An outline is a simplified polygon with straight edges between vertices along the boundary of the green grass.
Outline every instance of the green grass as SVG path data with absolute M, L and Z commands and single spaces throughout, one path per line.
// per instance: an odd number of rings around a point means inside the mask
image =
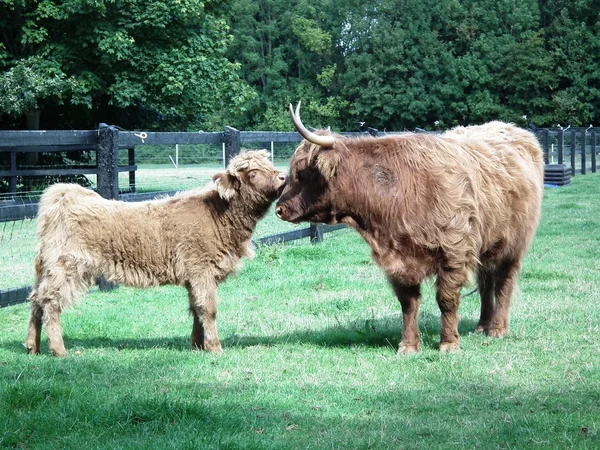
M 425 286 L 420 322 L 423 350 L 415 356 L 397 356 L 395 352 L 401 332 L 401 311 L 380 270 L 371 262 L 367 245 L 350 229 L 326 235 L 324 244 L 313 246 L 306 242 L 260 249 L 257 259 L 245 262 L 244 269 L 221 286 L 218 325 L 225 353 L 221 357 L 189 350 L 191 326 L 184 289 L 175 287 L 145 290 L 121 288 L 108 294 L 93 290 L 84 302 L 63 314 L 63 328 L 70 355 L 64 359 L 50 358 L 43 338 L 43 356 L 27 356 L 22 348 L 28 315 L 27 304 L 0 310 L 0 448 L 174 448 L 273 449 L 294 448 L 355 449 L 426 448 L 600 448 L 600 175 L 577 176 L 570 187 L 546 190 L 542 224 L 524 265 L 519 294 L 513 303 L 510 335 L 500 341 L 473 333 L 479 310 L 477 295 L 465 298 L 461 306 L 461 353 L 439 354 L 439 315 L 431 282 Z

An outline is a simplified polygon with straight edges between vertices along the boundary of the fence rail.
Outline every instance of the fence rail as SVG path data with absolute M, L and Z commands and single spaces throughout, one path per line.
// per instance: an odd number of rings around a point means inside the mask
M 147 145 L 205 144 L 221 144 L 223 148 L 223 165 L 227 165 L 232 157 L 239 153 L 243 143 L 271 142 L 284 143 L 300 142 L 302 138 L 297 132 L 240 131 L 226 126 L 223 132 L 137 132 L 121 131 L 116 127 L 101 124 L 98 130 L 56 131 L 0 131 L 0 154 L 9 154 L 9 170 L 0 170 L 0 177 L 9 178 L 9 192 L 0 203 L 0 223 L 35 217 L 37 213 L 37 201 L 17 198 L 17 177 L 40 175 L 97 175 L 97 192 L 105 198 L 138 201 L 151 199 L 159 195 L 172 195 L 175 191 L 154 193 L 136 193 L 135 178 L 137 167 L 135 163 L 135 147 Z M 592 128 L 540 129 L 535 131 L 544 151 L 544 159 L 547 164 L 556 162 L 561 165 L 568 159 L 573 177 L 577 173 L 597 172 L 597 144 L 596 130 Z M 81 166 L 74 168 L 18 169 L 16 153 L 67 152 L 92 151 L 96 153 L 96 164 Z M 322 234 L 342 228 L 337 226 L 312 225 L 306 228 L 264 237 L 254 242 L 259 245 L 271 245 L 278 242 L 285 242 L 308 237 L 314 242 L 322 240 Z M 21 287 L 0 292 L 0 307 L 26 301 L 31 287 Z M 129 192 L 119 193 L 118 172 L 129 172 Z M 128 165 L 118 166 L 118 149 L 128 149 Z M 352 138 L 367 133 L 341 133 Z M 370 129 L 368 133 L 372 135 L 382 135 L 376 130 Z M 384 134 L 403 134 L 403 132 L 388 132 Z

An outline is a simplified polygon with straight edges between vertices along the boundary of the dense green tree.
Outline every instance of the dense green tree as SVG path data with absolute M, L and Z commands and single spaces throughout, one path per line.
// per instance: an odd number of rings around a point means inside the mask
M 41 114 L 42 126 L 82 128 L 107 120 L 125 127 L 188 128 L 219 129 L 226 124 L 245 129 L 290 129 L 287 103 L 303 100 L 303 117 L 309 125 L 355 131 L 358 122 L 382 129 L 439 128 L 498 119 L 525 124 L 524 116 L 539 126 L 562 124 L 583 125 L 600 122 L 600 12 L 596 0 L 355 0 L 237 0 L 197 2 L 193 0 L 0 0 L 0 113 L 5 125 L 12 116 L 33 127 Z
M 533 0 L 518 1 L 510 0 L 465 0 L 459 3 L 461 11 L 455 16 L 456 43 L 454 51 L 460 82 L 464 89 L 464 102 L 458 120 L 464 123 L 477 123 L 497 119 L 507 120 L 523 124 L 523 116 L 540 124 L 551 121 L 551 95 L 557 84 L 554 59 L 547 51 L 539 31 L 539 20 L 540 14 L 537 1 Z
M 345 57 L 345 68 L 341 77 L 343 95 L 352 102 L 347 121 L 363 121 L 376 128 L 396 129 L 411 128 L 435 123 L 449 125 L 453 123 L 462 92 L 459 84 L 451 46 L 440 38 L 440 34 L 448 27 L 445 2 L 430 0 L 424 1 L 412 0 L 400 1 L 380 0 L 376 2 L 360 2 L 365 4 L 349 14 L 343 27 L 342 46 Z
M 230 58 L 242 64 L 242 77 L 257 90 L 258 96 L 252 104 L 245 120 L 236 123 L 241 127 L 285 130 L 291 127 L 287 110 L 287 105 L 300 99 L 304 100 L 304 115 L 311 124 L 322 126 L 338 126 L 342 110 L 347 107 L 347 102 L 339 100 L 338 69 L 343 56 L 335 52 L 335 31 L 340 29 L 339 8 L 333 0 L 318 2 L 307 0 L 260 0 L 256 1 L 234 0 L 231 17 L 231 25 L 234 41 L 230 49 Z
M 253 92 L 239 79 L 239 65 L 231 62 L 225 56 L 230 40 L 227 23 L 222 17 L 228 3 L 215 0 L 200 2 L 193 0 L 4 0 L 0 4 L 0 113 L 15 117 L 27 115 L 34 118 L 40 112 L 44 127 L 91 127 L 103 120 L 129 127 L 184 128 L 188 127 L 211 126 L 222 110 L 242 110 Z
M 598 126 L 600 119 L 600 8 L 596 0 L 543 0 L 544 28 L 547 47 L 557 62 L 556 72 L 560 82 L 553 93 L 551 107 L 554 112 L 554 120 L 564 124 L 585 125 L 592 123 Z
M 288 122 L 285 110 L 288 101 L 304 100 L 307 122 L 317 126 L 330 125 L 352 130 L 359 121 L 383 129 L 410 129 L 416 126 L 441 127 L 500 119 L 525 124 L 530 120 L 540 126 L 550 126 L 559 122 L 577 124 L 600 120 L 599 104 L 600 57 L 599 12 L 596 0 L 424 0 L 354 0 L 347 2 L 304 0 L 233 0 L 232 27 L 235 37 L 229 58 L 241 62 L 243 78 L 257 90 L 257 95 L 244 126 L 283 129 Z

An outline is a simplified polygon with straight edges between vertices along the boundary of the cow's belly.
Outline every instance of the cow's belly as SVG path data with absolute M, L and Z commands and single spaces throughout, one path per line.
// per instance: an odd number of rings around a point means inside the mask
M 437 273 L 435 257 L 429 252 L 416 248 L 409 248 L 403 247 L 401 248 L 377 249 L 373 248 L 373 257 L 377 264 L 390 276 L 396 280 L 406 285 L 416 285 L 421 283 L 425 279 Z

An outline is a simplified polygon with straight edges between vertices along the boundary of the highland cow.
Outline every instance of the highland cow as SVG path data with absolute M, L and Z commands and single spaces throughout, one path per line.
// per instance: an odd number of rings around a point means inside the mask
M 290 110 L 295 127 L 304 138 L 291 159 L 289 178 L 275 211 L 281 219 L 295 223 L 307 221 L 331 224 L 344 223 L 356 229 L 371 247 L 374 260 L 385 272 L 401 304 L 403 315 L 403 331 L 398 353 L 418 352 L 420 343 L 417 319 L 421 294 L 420 285 L 428 277 L 437 276 L 436 297 L 441 313 L 440 351 L 459 350 L 458 311 L 461 287 L 476 273 L 481 302 L 480 319 L 476 329 L 496 337 L 503 337 L 509 328 L 509 306 L 522 261 L 531 243 L 539 221 L 543 190 L 543 156 L 536 136 L 511 124 L 493 122 L 480 126 L 458 127 L 441 135 L 411 134 L 377 137 L 344 138 L 325 131 L 311 132 L 302 125 L 297 105 L 296 111 Z
M 214 185 L 181 192 L 172 197 L 136 203 L 129 203 L 104 199 L 96 193 L 77 185 L 59 184 L 49 187 L 42 196 L 39 207 L 37 229 L 39 243 L 35 264 L 36 281 L 31 294 L 31 313 L 28 335 L 25 345 L 29 353 L 37 354 L 40 349 L 40 335 L 44 319 L 50 350 L 56 356 L 66 356 L 60 322 L 61 312 L 85 294 L 90 286 L 101 276 L 114 283 L 143 288 L 168 284 L 185 286 L 189 295 L 189 306 L 193 319 L 191 342 L 193 347 L 213 352 L 222 352 L 216 325 L 217 306 L 216 293 L 218 284 L 239 268 L 241 257 L 252 256 L 251 237 L 256 225 L 282 191 L 287 176 L 274 168 L 266 151 L 248 151 L 233 158 L 225 172 L 213 176 Z

